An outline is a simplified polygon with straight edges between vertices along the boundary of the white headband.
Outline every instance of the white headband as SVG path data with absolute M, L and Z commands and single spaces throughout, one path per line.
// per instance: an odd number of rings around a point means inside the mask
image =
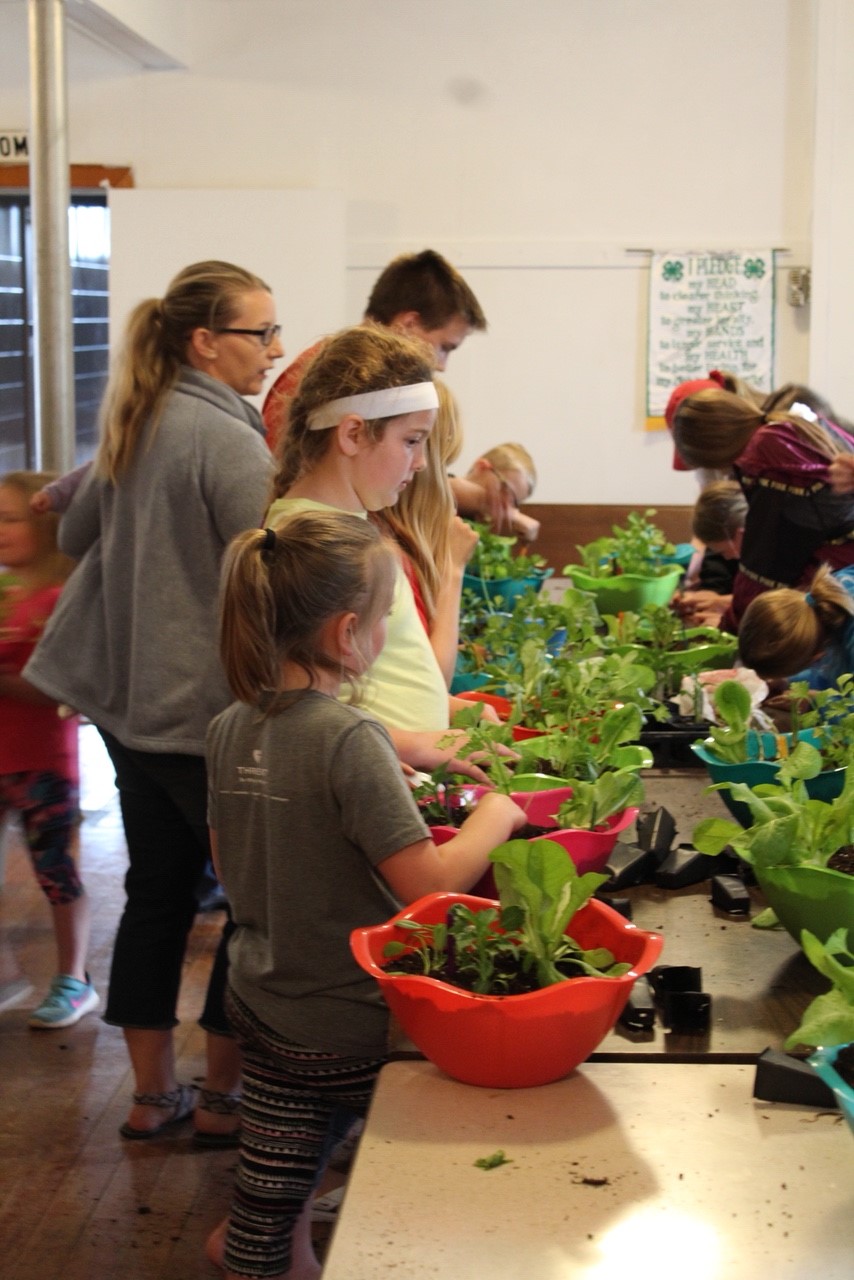
M 389 388 L 343 397 L 327 403 L 312 411 L 308 416 L 308 426 L 311 431 L 323 430 L 336 426 L 348 413 L 354 413 L 367 420 L 397 416 L 421 410 L 437 409 L 439 404 L 435 383 L 431 380 L 418 383 Z

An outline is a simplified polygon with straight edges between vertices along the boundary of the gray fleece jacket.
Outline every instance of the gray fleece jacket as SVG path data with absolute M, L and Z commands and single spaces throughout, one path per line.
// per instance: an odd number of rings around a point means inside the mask
M 116 487 L 89 470 L 60 524 L 61 549 L 79 560 L 24 674 L 39 689 L 81 712 L 128 747 L 145 751 L 204 755 L 207 723 L 231 701 L 219 660 L 217 628 L 219 570 L 224 548 L 236 533 L 261 523 L 273 467 L 257 410 L 224 384 L 185 366 L 154 433 L 143 439 L 128 473 Z

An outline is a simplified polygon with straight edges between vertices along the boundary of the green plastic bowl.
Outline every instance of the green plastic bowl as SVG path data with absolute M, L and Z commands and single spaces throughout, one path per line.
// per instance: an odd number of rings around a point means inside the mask
M 627 611 L 638 612 L 647 604 L 668 605 L 678 587 L 683 571 L 677 566 L 663 574 L 655 576 L 625 574 L 608 577 L 597 577 L 574 565 L 568 565 L 567 571 L 575 588 L 591 593 L 594 597 L 600 613 L 614 614 Z
M 801 932 L 807 929 L 824 943 L 836 929 L 844 927 L 850 931 L 854 930 L 854 876 L 828 868 L 808 865 L 755 868 L 756 879 L 769 905 L 774 911 L 781 923 L 800 946 Z

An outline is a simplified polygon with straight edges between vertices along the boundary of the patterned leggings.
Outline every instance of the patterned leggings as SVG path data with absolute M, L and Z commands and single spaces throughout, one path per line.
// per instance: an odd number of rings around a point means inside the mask
M 291 1264 L 291 1236 L 295 1223 L 324 1170 L 332 1148 L 355 1117 L 366 1113 L 378 1072 L 386 1059 L 344 1057 L 300 1046 L 281 1037 L 254 1016 L 229 987 L 226 998 L 227 1014 L 243 1051 L 243 1094 L 241 1110 L 241 1151 L 226 1240 L 225 1268 L 246 1276 L 266 1277 L 288 1272 Z
M 13 809 L 20 814 L 34 871 L 39 885 L 51 906 L 65 905 L 79 898 L 84 891 L 71 851 L 73 835 L 79 819 L 77 784 L 52 772 L 28 772 L 0 775 L 0 821 Z

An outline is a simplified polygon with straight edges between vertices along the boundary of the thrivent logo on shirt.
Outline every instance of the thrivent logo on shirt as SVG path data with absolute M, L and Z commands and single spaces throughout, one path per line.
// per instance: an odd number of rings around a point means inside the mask
M 237 765 L 236 769 L 239 782 L 245 785 L 266 785 L 268 770 L 261 762 L 263 753 L 257 748 L 252 750 L 253 765 Z

